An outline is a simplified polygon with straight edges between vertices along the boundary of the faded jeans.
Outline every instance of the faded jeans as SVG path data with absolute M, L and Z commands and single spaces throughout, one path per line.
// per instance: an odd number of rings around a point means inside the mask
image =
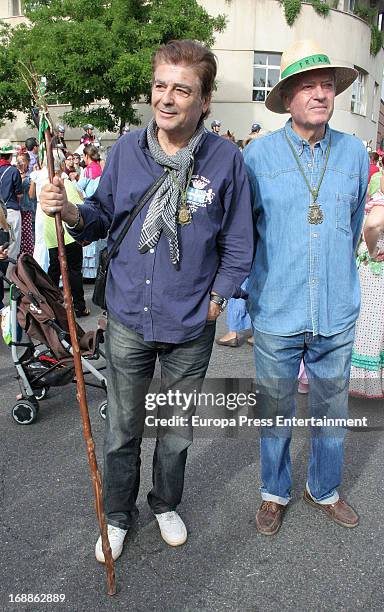
M 304 333 L 292 336 L 278 336 L 267 334 L 254 330 L 255 343 L 254 347 L 256 370 L 256 379 L 260 389 L 259 402 L 262 417 L 272 419 L 279 415 L 291 419 L 295 413 L 295 396 L 301 359 L 303 358 L 309 385 L 309 413 L 306 417 L 348 418 L 348 396 L 351 356 L 355 330 L 354 326 L 345 331 L 330 337 L 314 336 L 310 333 Z M 319 503 L 328 504 L 335 503 L 339 498 L 337 488 L 341 484 L 342 474 L 345 428 L 340 426 L 312 426 L 311 431 L 311 445 L 306 487 L 311 496 Z M 260 454 L 261 458 L 262 499 L 285 505 L 289 502 L 291 494 L 291 463 L 289 450 L 292 432 L 292 428 L 288 426 L 278 426 L 274 425 L 261 428 Z
M 209 321 L 198 338 L 179 344 L 173 344 L 144 341 L 142 336 L 126 327 L 109 315 L 106 337 L 106 357 L 108 372 L 108 404 L 104 445 L 104 508 L 108 523 L 127 530 L 137 514 L 136 502 L 140 483 L 140 450 L 146 414 L 145 397 L 152 379 L 157 356 L 161 366 L 161 392 L 165 394 L 168 390 L 185 392 L 194 391 L 199 392 L 208 366 L 215 334 L 215 321 Z M 195 410 L 194 404 L 184 411 L 180 406 L 165 405 L 158 408 L 157 418 L 169 418 L 174 415 L 188 418 L 188 426 L 180 427 L 165 426 L 158 429 L 153 461 L 152 488 L 148 495 L 148 503 L 155 514 L 174 510 L 181 501 L 184 483 L 184 474 L 188 448 L 192 442 L 192 426 L 189 422 Z

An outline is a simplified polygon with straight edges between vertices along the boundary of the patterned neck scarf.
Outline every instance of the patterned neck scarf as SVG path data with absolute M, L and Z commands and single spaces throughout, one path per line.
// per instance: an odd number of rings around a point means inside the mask
M 178 266 L 179 260 L 179 251 L 177 231 L 176 213 L 180 206 L 182 194 L 187 190 L 188 176 L 193 167 L 194 159 L 194 153 L 204 133 L 204 126 L 201 120 L 187 146 L 181 149 L 173 156 L 168 155 L 160 146 L 157 137 L 157 125 L 153 118 L 147 128 L 147 140 L 149 149 L 154 160 L 159 164 L 167 169 L 169 173 L 164 181 L 155 194 L 151 203 L 144 221 L 138 246 L 140 252 L 143 253 L 156 245 L 163 231 L 169 242 L 170 258 L 173 265 Z

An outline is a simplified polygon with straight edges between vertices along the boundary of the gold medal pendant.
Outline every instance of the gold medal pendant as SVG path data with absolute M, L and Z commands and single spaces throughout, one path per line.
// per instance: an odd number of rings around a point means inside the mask
M 190 210 L 186 207 L 183 207 L 179 209 L 178 214 L 178 223 L 181 225 L 186 225 L 190 223 L 191 223 L 191 214 Z
M 311 224 L 319 224 L 323 223 L 324 217 L 323 212 L 320 207 L 316 202 L 314 202 L 309 206 L 308 217 L 308 222 Z

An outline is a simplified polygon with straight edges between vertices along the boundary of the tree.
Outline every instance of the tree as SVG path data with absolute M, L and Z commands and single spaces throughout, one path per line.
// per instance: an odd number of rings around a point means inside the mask
M 29 59 L 37 73 L 46 77 L 48 98 L 71 104 L 72 110 L 64 114 L 67 125 L 78 126 L 91 121 L 100 130 L 121 130 L 126 123 L 137 124 L 139 119 L 132 105 L 144 96 L 149 97 L 151 80 L 151 57 L 154 50 L 160 45 L 172 39 L 191 38 L 209 45 L 213 44 L 215 31 L 222 31 L 225 26 L 225 16 L 212 17 L 194 0 L 77 0 L 25 0 L 24 8 L 30 23 L 19 25 L 8 34 L 9 40 L 6 49 L 8 60 L 6 67 L 18 57 L 28 64 Z M 25 88 L 19 84 L 23 93 L 16 89 L 7 108 L 0 88 L 0 120 L 8 118 L 10 109 L 25 109 Z M 2 62 L 0 62 L 0 82 L 6 82 L 5 89 L 15 88 L 15 78 L 5 81 Z M 94 102 L 101 102 L 97 108 L 90 109 L 89 105 Z
M 0 126 L 6 121 L 13 121 L 16 117 L 15 112 L 18 111 L 30 110 L 31 106 L 31 101 L 29 93 L 19 75 L 15 73 L 15 66 L 18 60 L 19 54 L 18 49 L 15 54 L 11 48 L 10 43 L 12 36 L 12 31 L 9 25 L 0 22 Z

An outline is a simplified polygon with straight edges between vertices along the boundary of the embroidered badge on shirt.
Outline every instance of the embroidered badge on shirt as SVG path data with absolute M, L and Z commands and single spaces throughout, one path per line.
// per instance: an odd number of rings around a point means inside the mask
M 195 213 L 198 209 L 203 207 L 206 208 L 208 204 L 212 203 L 215 196 L 215 192 L 211 189 L 206 189 L 210 183 L 209 179 L 199 175 L 192 175 L 191 185 L 187 191 L 187 203 L 189 208 L 192 213 Z

